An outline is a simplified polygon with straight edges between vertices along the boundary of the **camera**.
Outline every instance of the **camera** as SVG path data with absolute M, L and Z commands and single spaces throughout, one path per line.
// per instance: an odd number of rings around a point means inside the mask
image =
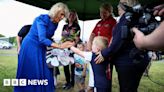
M 127 25 L 123 26 L 122 25 L 122 30 L 123 30 L 121 35 L 123 39 L 132 39 L 134 37 L 134 33 L 131 30 L 132 27 L 136 27 L 146 35 L 152 33 L 150 32 L 154 31 L 155 28 L 158 27 L 159 23 L 160 25 L 160 22 L 156 20 L 154 15 L 153 14 L 153 9 L 151 9 L 147 7 L 143 7 L 139 4 L 136 5 L 132 7 L 126 6 L 128 5 L 120 4 L 120 6 L 125 12 L 125 17 L 127 21 Z

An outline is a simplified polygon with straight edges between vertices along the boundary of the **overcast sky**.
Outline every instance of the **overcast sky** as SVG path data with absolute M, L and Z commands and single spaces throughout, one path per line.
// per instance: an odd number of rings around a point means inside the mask
M 1 11 L 0 18 L 0 34 L 5 35 L 7 37 L 9 37 L 16 36 L 18 32 L 21 28 L 23 26 L 27 24 L 32 24 L 33 21 L 35 17 L 39 16 L 41 14 L 47 14 L 48 12 L 49 11 L 36 7 L 32 6 L 27 4 L 12 0 L 0 0 L 0 13 Z M 86 41 L 90 35 L 90 34 L 93 29 L 95 25 L 99 20 L 100 19 L 95 19 L 97 20 L 85 21 L 79 21 L 79 22 L 81 29 L 81 38 Z M 55 33 L 54 37 L 57 41 L 58 40 L 61 38 L 61 31 L 65 22 L 63 21 L 62 20 L 59 24 L 57 31 Z

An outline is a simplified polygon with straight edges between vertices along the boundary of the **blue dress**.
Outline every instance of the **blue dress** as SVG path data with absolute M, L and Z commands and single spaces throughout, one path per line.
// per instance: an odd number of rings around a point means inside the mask
M 16 78 L 19 79 L 27 79 L 26 84 L 27 82 L 26 86 L 15 86 L 14 88 L 14 92 L 55 92 L 55 89 L 53 77 L 53 69 L 49 69 L 47 66 L 46 61 L 46 47 L 51 45 L 52 43 L 51 38 L 54 34 L 54 33 L 57 28 L 58 24 L 57 22 L 56 24 L 51 21 L 49 16 L 47 15 L 41 15 L 35 19 L 33 24 L 29 32 L 25 38 L 24 39 L 21 46 L 20 53 L 18 59 L 18 65 Z M 38 82 L 31 85 L 28 80 L 44 80 L 43 82 L 42 86 L 38 84 Z M 47 81 L 45 81 L 45 80 L 49 80 Z M 47 83 L 47 82 L 48 82 L 48 86 Z

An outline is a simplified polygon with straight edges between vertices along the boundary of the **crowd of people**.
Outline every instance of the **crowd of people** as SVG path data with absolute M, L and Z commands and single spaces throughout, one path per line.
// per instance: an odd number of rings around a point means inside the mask
M 62 3 L 57 3 L 52 6 L 48 14 L 41 15 L 35 18 L 33 24 L 25 26 L 20 30 L 17 37 L 18 49 L 17 48 L 18 56 L 18 64 L 16 78 L 19 79 L 36 79 L 40 80 L 47 79 L 48 81 L 48 85 L 37 85 L 33 86 L 29 85 L 25 86 L 14 86 L 14 92 L 55 92 L 54 78 L 56 80 L 57 75 L 56 75 L 59 71 L 58 67 L 49 68 L 46 62 L 46 55 L 47 47 L 50 47 L 54 49 L 67 49 L 70 53 L 69 57 L 74 58 L 74 63 L 70 65 L 63 66 L 66 81 L 63 85 L 63 90 L 67 90 L 71 88 L 76 84 L 80 90 L 77 92 L 112 92 L 112 76 L 113 66 L 115 66 L 118 77 L 120 92 L 137 92 L 138 87 L 142 76 L 150 61 L 148 54 L 148 50 L 164 50 L 164 44 L 162 32 L 164 28 L 164 22 L 162 21 L 158 28 L 154 29 L 156 30 L 150 34 L 145 36 L 143 33 L 136 28 L 131 28 L 135 34 L 134 39 L 128 40 L 122 39 L 122 33 L 126 31 L 121 28 L 127 25 L 127 22 L 125 14 L 126 11 L 121 7 L 122 4 L 131 7 L 136 5 L 139 3 L 138 0 L 120 0 L 118 6 L 117 6 L 120 19 L 116 21 L 113 16 L 113 8 L 111 4 L 107 3 L 103 3 L 99 8 L 100 16 L 101 20 L 97 23 L 90 36 L 88 41 L 84 44 L 80 38 L 81 29 L 78 23 L 78 13 L 74 10 L 69 10 L 66 4 Z M 57 28 L 59 23 L 65 16 L 66 20 L 66 24 L 63 26 L 62 35 L 61 43 L 57 43 L 52 40 L 52 36 L 53 36 Z M 164 4 L 154 8 L 154 14 L 156 15 L 163 16 L 164 8 Z M 85 83 L 86 76 L 89 71 L 89 80 L 87 86 Z

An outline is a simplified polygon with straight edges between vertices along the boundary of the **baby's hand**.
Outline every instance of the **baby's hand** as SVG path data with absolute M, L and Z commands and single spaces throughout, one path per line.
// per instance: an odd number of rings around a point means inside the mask
M 78 63 L 75 63 L 75 67 L 80 68 L 82 68 L 82 65 Z

